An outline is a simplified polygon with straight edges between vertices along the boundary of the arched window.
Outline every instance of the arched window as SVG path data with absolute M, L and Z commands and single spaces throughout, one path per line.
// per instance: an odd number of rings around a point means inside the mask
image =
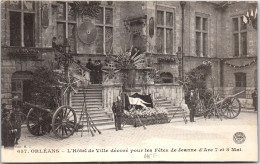
M 173 75 L 169 72 L 164 72 L 160 74 L 160 76 L 162 83 L 173 83 Z
M 12 104 L 13 106 L 18 105 L 20 106 L 24 101 L 29 101 L 31 100 L 31 96 L 32 78 L 32 72 L 26 71 L 16 71 L 12 76 Z

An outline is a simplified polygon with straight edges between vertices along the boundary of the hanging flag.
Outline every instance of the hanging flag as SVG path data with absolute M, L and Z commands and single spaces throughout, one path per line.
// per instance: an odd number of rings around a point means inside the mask
M 247 15 L 245 16 L 249 17 L 249 11 L 247 11 Z
M 243 21 L 246 25 L 248 22 L 248 21 L 246 17 L 246 16 L 243 15 Z
M 255 19 L 257 17 L 258 9 L 257 11 L 257 7 L 255 13 Z
M 251 15 L 253 18 L 254 15 L 253 10 L 251 10 Z

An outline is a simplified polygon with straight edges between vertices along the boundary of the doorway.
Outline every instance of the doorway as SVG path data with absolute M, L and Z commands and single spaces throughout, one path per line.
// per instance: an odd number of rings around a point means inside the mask
M 15 72 L 12 76 L 12 105 L 13 107 L 19 105 L 17 106 L 21 106 L 23 102 L 27 102 L 31 101 L 32 97 L 31 93 L 32 83 L 32 72 L 26 71 L 17 71 L 19 72 Z

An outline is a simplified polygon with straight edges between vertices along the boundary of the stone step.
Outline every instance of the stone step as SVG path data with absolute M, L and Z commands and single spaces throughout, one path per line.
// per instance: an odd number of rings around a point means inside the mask
M 93 113 L 88 113 L 90 115 L 90 117 L 108 117 L 107 114 L 105 112 L 95 113 L 93 114 Z M 77 112 L 77 116 L 79 119 L 81 112 Z M 79 117 L 78 116 L 79 116 Z
M 93 121 L 95 123 L 104 122 L 108 122 L 112 121 L 112 119 L 108 117 L 94 118 L 93 119 L 90 115 L 90 117 Z M 81 121 L 82 122 L 87 122 L 87 121 L 86 117 L 83 117 Z
M 88 106 L 92 106 L 97 105 L 102 106 L 102 102 L 86 102 L 87 107 Z M 82 106 L 83 104 L 83 102 L 77 101 L 78 102 L 72 101 L 72 104 L 70 105 L 75 106 Z
M 158 104 L 159 107 L 171 107 L 173 105 L 171 104 Z
M 175 110 L 173 111 L 177 110 L 175 111 L 180 110 L 184 110 L 182 108 L 178 107 L 171 106 L 169 107 L 163 108 L 168 111 Z
M 107 125 L 111 125 L 115 123 L 110 119 L 111 120 L 101 121 L 95 122 L 94 120 L 94 124 L 98 127 L 99 126 Z M 87 123 L 86 121 L 85 123 Z M 84 123 L 84 122 L 83 121 L 83 123 Z
M 87 103 L 92 102 L 101 102 L 102 104 L 102 99 L 100 98 L 101 99 L 95 98 L 86 98 L 86 101 Z M 84 102 L 84 98 L 78 98 L 72 97 L 72 102 L 76 102 L 74 103 L 79 102 Z
M 168 100 L 164 97 L 157 97 L 153 100 L 156 101 L 166 101 Z
M 98 130 L 100 130 L 102 134 L 102 131 L 108 130 L 115 130 L 115 126 L 114 123 L 112 124 L 102 125 L 96 126 Z M 83 127 L 83 132 L 88 132 L 88 127 L 86 126 Z M 98 132 L 97 132 L 95 133 L 94 134 L 94 135 L 98 135 Z M 81 130 L 78 131 L 81 132 Z M 93 131 L 92 128 L 91 130 Z
M 96 108 L 99 107 L 97 108 L 102 108 L 102 103 L 97 104 L 99 103 L 95 104 L 87 104 L 85 105 L 89 108 L 93 107 Z M 82 103 L 72 103 L 72 105 L 70 106 L 78 108 L 82 108 Z
M 255 109 L 253 108 L 241 108 L 241 112 L 255 113 L 257 114 L 257 112 L 253 110 Z
M 171 102 L 160 102 L 158 103 L 155 104 L 162 105 L 172 105 Z
M 87 104 L 86 109 L 89 110 L 93 110 L 91 109 L 96 110 L 102 110 L 102 106 L 100 105 L 92 106 L 88 106 Z M 82 105 L 72 105 L 72 108 L 75 110 L 80 110 L 81 112 L 82 108 Z
M 162 100 L 154 100 L 154 103 L 162 103 L 167 102 L 171 103 L 171 102 L 165 99 L 160 99 Z
M 188 113 L 186 111 L 182 110 L 171 110 L 167 112 L 170 114 L 177 113 Z
M 179 115 L 184 113 L 187 114 L 186 112 L 170 112 L 168 113 L 166 114 L 171 116 L 174 115 Z
M 102 94 L 100 93 L 101 94 L 93 93 L 88 93 L 88 95 L 87 93 L 85 97 L 88 98 L 98 98 L 96 99 L 101 98 L 102 98 Z M 73 95 L 72 98 L 80 98 L 84 99 L 84 95 L 82 94 L 76 94 L 78 95 Z
M 89 88 L 88 88 L 84 90 L 79 89 L 78 92 L 83 92 L 81 93 L 86 92 L 94 90 L 97 90 L 102 91 L 104 89 L 101 87 L 96 87 L 98 88 L 91 87 Z
M 96 112 L 94 111 L 106 112 L 100 108 L 87 108 L 87 112 Z M 72 108 L 76 111 L 74 112 L 81 112 L 82 110 L 82 108 Z M 85 110 L 84 108 L 83 110 Z
M 110 118 L 105 112 L 101 112 L 97 113 L 99 112 L 93 112 L 95 113 L 88 112 L 88 114 L 91 118 L 95 118 L 93 117 L 98 118 L 102 118 L 103 117 Z M 76 112 L 77 118 L 80 118 L 81 112 Z M 84 117 L 85 119 L 86 115 L 85 113 L 84 116 L 81 117 Z
M 105 113 L 104 109 L 103 111 L 102 108 L 87 108 L 87 112 L 89 113 L 93 112 L 91 113 L 96 112 L 104 112 Z M 82 108 L 72 108 L 74 109 L 76 113 L 80 113 L 82 110 Z
M 87 86 L 89 87 L 87 88 L 89 88 L 96 87 L 94 88 L 101 87 L 102 89 L 102 84 L 91 84 Z
M 94 93 L 98 94 L 102 94 L 102 90 L 93 91 L 95 90 L 91 91 L 89 91 L 85 93 L 81 92 L 74 93 L 73 95 L 82 95 L 82 96 L 86 95 L 87 96 L 89 94 L 94 94 Z
M 112 118 L 110 118 L 106 115 L 105 114 L 103 115 L 93 115 L 89 114 L 89 116 L 93 119 L 100 119 L 98 120 L 107 119 L 112 120 Z M 82 120 L 84 118 L 85 119 L 88 117 L 84 116 L 83 115 Z M 80 117 L 80 116 L 79 115 L 79 117 Z
M 78 92 L 83 92 L 91 90 L 102 90 L 104 88 L 100 87 L 88 87 L 87 89 L 81 90 L 83 89 L 78 89 Z

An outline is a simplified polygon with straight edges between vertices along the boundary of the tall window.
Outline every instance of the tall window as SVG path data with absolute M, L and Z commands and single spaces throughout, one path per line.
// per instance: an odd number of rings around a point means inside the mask
M 243 23 L 243 17 L 234 17 L 236 18 L 232 18 L 233 28 L 233 36 L 234 52 L 234 56 L 247 56 L 247 28 L 246 24 Z
M 58 6 L 57 11 L 57 35 L 58 43 L 60 44 L 64 44 L 65 39 L 67 38 L 70 46 L 70 50 L 73 52 L 77 51 L 76 50 L 76 45 L 75 30 L 77 22 L 76 21 L 76 14 L 72 9 L 72 5 L 74 4 L 67 2 L 57 2 Z
M 174 45 L 173 41 L 174 23 L 174 10 L 173 8 L 169 8 L 158 6 L 157 9 L 157 51 L 158 53 L 171 54 L 173 53 L 173 49 Z
M 95 20 L 96 28 L 97 26 L 97 31 L 96 48 L 96 52 L 101 54 L 105 54 L 112 53 L 113 34 L 113 8 L 107 7 L 100 7 L 100 10 L 98 15 Z
M 240 73 L 235 73 L 235 79 L 236 87 L 246 87 L 246 73 L 238 72 Z
M 206 17 L 200 16 L 196 16 L 196 30 L 195 28 L 196 34 L 196 55 L 202 57 L 208 56 L 208 18 Z
M 9 6 L 10 36 L 10 46 L 17 46 L 34 47 L 35 45 L 35 33 L 34 29 L 35 21 L 35 3 L 31 1 L 11 1 L 9 2 Z

